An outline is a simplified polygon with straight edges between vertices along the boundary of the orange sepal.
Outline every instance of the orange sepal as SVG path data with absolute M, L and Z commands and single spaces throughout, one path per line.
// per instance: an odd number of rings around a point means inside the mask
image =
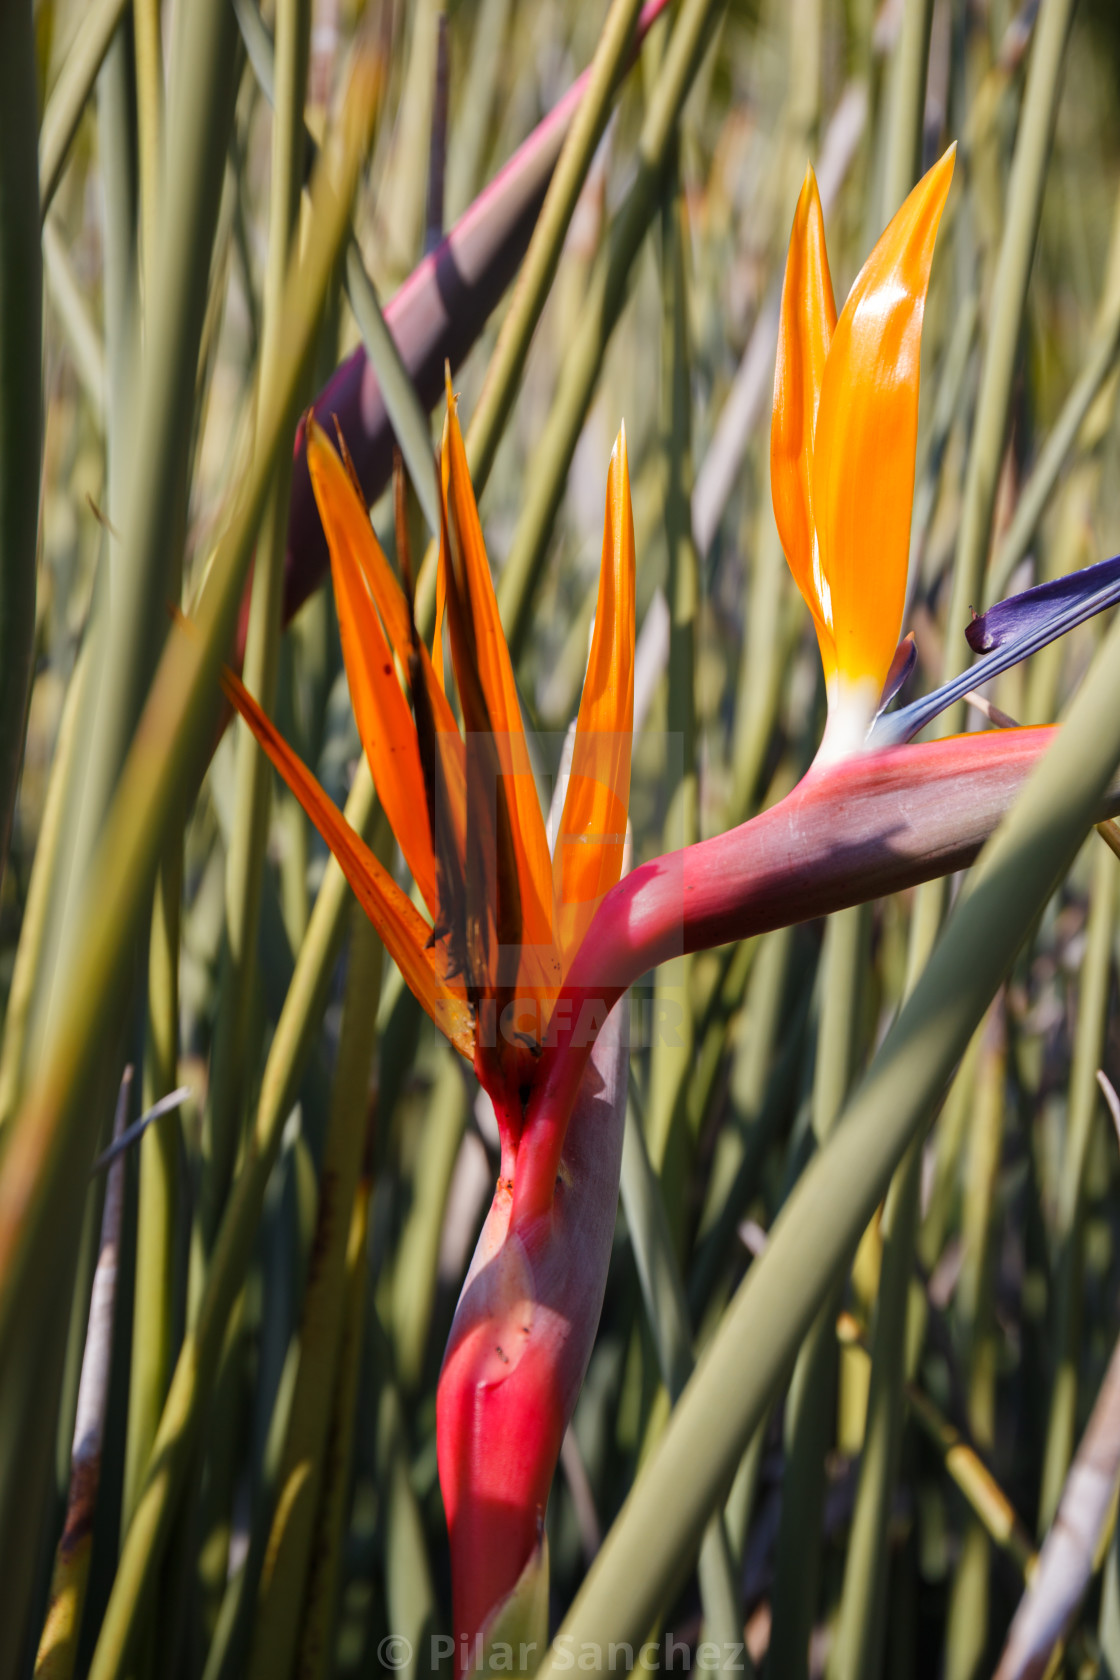
M 544 822 L 523 728 L 510 656 L 502 628 L 456 410 L 454 394 L 448 380 L 448 418 L 444 433 L 448 522 L 462 565 L 466 598 L 461 604 L 473 643 L 473 657 L 494 738 L 510 812 L 510 830 L 517 863 L 525 969 L 531 983 L 538 983 L 542 960 L 551 949 L 552 868 Z M 453 634 L 452 646 L 461 696 L 463 688 Z
M 776 524 L 788 564 L 813 617 L 827 680 L 836 666 L 830 604 L 814 541 L 812 472 L 819 405 L 826 364 L 837 318 L 826 248 L 822 210 L 815 175 L 808 168 L 794 216 L 781 303 L 771 436 L 771 487 Z
M 435 618 L 431 659 L 435 677 L 442 692 L 446 690 L 443 636 L 447 602 L 447 573 L 448 557 L 442 520 L 437 560 L 435 606 Z M 442 498 L 446 508 L 448 484 L 446 451 L 441 450 L 440 469 Z
M 444 781 L 442 785 L 460 857 L 463 849 L 465 826 L 465 765 L 462 739 L 443 686 L 442 675 L 433 669 L 433 661 L 418 636 L 413 640 L 409 606 L 400 584 L 372 530 L 361 499 L 352 488 L 344 468 L 322 429 L 312 420 L 309 425 L 307 452 L 315 486 L 315 472 L 338 494 L 338 507 L 361 516 L 350 549 L 358 564 L 401 668 L 406 671 L 415 657 L 429 701 L 432 721 L 438 740 Z M 388 814 L 396 832 L 392 813 Z
M 612 455 L 608 475 L 602 556 L 594 632 L 578 715 L 570 778 L 553 856 L 554 915 L 557 943 L 565 969 L 587 930 L 602 897 L 620 879 L 629 797 L 634 688 L 635 616 L 635 547 L 625 431 L 622 427 Z
M 342 464 L 319 428 L 309 427 L 306 460 L 328 543 L 343 653 L 358 730 L 383 807 L 426 904 L 434 916 L 437 910 L 435 864 L 423 774 L 415 726 L 395 668 L 393 654 L 366 581 L 367 570 L 388 569 L 365 511 Z
M 922 321 L 936 235 L 953 174 L 955 148 L 951 148 L 913 190 L 880 239 L 856 280 L 835 328 L 821 391 L 813 456 L 812 498 L 821 567 L 830 587 L 837 670 L 841 682 L 864 685 L 877 700 L 897 646 L 906 593 L 917 431 Z
M 234 673 L 226 668 L 220 676 L 225 693 L 329 847 L 361 905 L 413 993 L 434 1022 L 464 1057 L 474 1059 L 474 1026 L 463 986 L 436 977 L 436 946 L 430 945 L 431 929 L 402 890 L 323 790 L 322 786 L 285 741 Z

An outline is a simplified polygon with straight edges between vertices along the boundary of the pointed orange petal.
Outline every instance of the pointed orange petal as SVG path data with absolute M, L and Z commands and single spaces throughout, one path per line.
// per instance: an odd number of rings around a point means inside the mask
M 830 589 L 838 677 L 842 682 L 863 685 L 876 701 L 897 647 L 906 592 L 917 429 L 922 319 L 936 235 L 953 174 L 954 152 L 952 147 L 913 190 L 880 239 L 856 281 L 837 324 L 827 362 L 818 413 L 813 463 L 812 497 L 821 565 Z
M 238 678 L 227 669 L 221 674 L 224 691 L 324 839 L 407 984 L 437 1026 L 466 1058 L 473 1058 L 474 1030 L 464 988 L 437 979 L 435 947 L 428 947 L 431 930 L 407 897 L 255 702 Z
M 510 809 L 512 837 L 517 856 L 522 915 L 522 938 L 527 947 L 551 947 L 551 864 L 542 812 L 525 738 L 510 658 L 497 606 L 453 394 L 448 381 L 448 423 L 446 429 L 448 523 L 458 541 L 469 600 L 464 603 L 473 633 L 475 658 L 502 769 Z
M 578 716 L 571 771 L 553 858 L 556 939 L 565 968 L 581 942 L 602 896 L 620 879 L 629 795 L 633 717 L 635 628 L 635 548 L 625 431 L 622 427 L 612 455 L 608 475 L 602 556 L 594 633 Z
M 392 652 L 365 581 L 361 556 L 365 550 L 368 563 L 384 562 L 366 512 L 336 454 L 321 432 L 309 436 L 307 456 L 312 484 L 328 543 L 344 659 L 359 733 L 383 807 L 429 910 L 436 912 L 435 867 L 421 761 L 413 719 L 397 675 Z
M 428 909 L 437 911 L 432 833 L 416 731 L 392 658 L 395 653 L 406 666 L 410 652 L 409 608 L 345 468 L 320 428 L 312 426 L 307 437 L 307 463 L 329 550 L 343 651 L 358 730 L 380 799 Z M 449 712 L 436 727 L 456 727 Z
M 345 508 L 353 522 L 351 549 L 382 620 L 392 648 L 403 668 L 407 668 L 412 646 L 409 606 L 403 590 L 373 532 L 362 500 L 323 429 L 312 418 L 308 426 L 307 445 L 309 461 L 314 454 L 318 476 L 338 492 L 340 508 Z M 441 732 L 457 733 L 453 714 L 443 695 L 441 677 L 438 696 L 427 683 L 433 699 L 435 724 Z M 421 657 L 423 667 L 430 667 L 433 662 L 425 648 Z M 343 482 L 352 491 L 348 502 L 342 495 Z M 437 575 L 437 613 L 441 593 Z
M 812 494 L 812 466 L 820 397 L 829 348 L 837 321 L 825 241 L 822 210 L 814 172 L 808 168 L 793 222 L 781 304 L 771 437 L 771 485 L 775 518 L 782 545 L 793 576 L 813 615 L 827 679 L 831 678 L 835 660 L 828 599 L 815 554 Z
M 461 853 L 465 822 L 465 767 L 462 740 L 452 711 L 426 648 L 419 641 L 413 646 L 409 606 L 402 589 L 373 532 L 363 503 L 323 430 L 312 420 L 308 429 L 307 456 L 317 499 L 329 486 L 333 508 L 340 519 L 346 517 L 347 552 L 355 559 L 402 670 L 409 671 L 411 655 L 417 654 L 439 743 L 451 820 Z M 386 803 L 386 809 L 395 832 L 401 837 L 392 812 Z
M 448 559 L 442 521 L 437 563 L 435 617 L 432 651 L 432 663 L 436 679 L 441 691 L 446 690 L 444 663 L 443 633 L 447 602 L 447 569 Z M 445 508 L 447 499 L 446 451 L 441 451 L 441 486 Z

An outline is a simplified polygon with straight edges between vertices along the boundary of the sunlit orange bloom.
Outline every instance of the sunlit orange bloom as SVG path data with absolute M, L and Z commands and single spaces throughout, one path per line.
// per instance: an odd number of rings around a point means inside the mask
M 829 721 L 822 750 L 827 759 L 862 747 L 896 650 L 905 601 L 916 445 L 922 321 L 936 235 L 951 181 L 955 154 L 952 147 L 911 193 L 874 248 L 837 319 L 826 252 L 821 206 L 813 171 L 808 170 L 795 214 L 782 299 L 771 440 L 771 483 L 776 521 L 787 560 L 814 617 L 828 689 Z
M 427 919 L 353 830 L 235 677 L 227 672 L 225 690 L 326 841 L 416 997 L 460 1052 L 472 1059 L 495 1099 L 524 1088 L 545 1035 L 555 994 L 604 894 L 619 880 L 628 806 L 633 696 L 635 554 L 625 434 L 621 431 L 609 466 L 598 609 L 554 857 L 550 851 L 509 653 L 500 620 L 451 385 L 441 453 L 442 525 L 437 577 L 436 639 L 430 652 L 416 633 L 410 600 L 381 549 L 351 472 L 313 419 L 308 427 L 306 460 L 329 548 L 342 647 L 358 730 L 380 800 L 426 909 Z M 463 726 L 462 733 L 445 690 L 442 640 L 445 616 Z M 479 1024 L 489 1008 L 489 1031 Z

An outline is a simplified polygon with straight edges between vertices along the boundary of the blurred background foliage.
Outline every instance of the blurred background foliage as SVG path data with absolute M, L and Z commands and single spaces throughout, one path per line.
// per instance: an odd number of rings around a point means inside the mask
M 1114 361 L 1120 333 L 1120 13 L 1111 0 L 1083 0 L 1058 38 L 1058 92 L 1025 307 L 1000 287 L 1000 266 L 1031 52 L 1047 50 L 1039 0 L 733 0 L 722 11 L 683 109 L 658 213 L 634 260 L 533 591 L 517 666 L 527 715 L 544 736 L 565 730 L 578 702 L 597 581 L 606 462 L 619 421 L 627 423 L 638 550 L 639 711 L 631 811 L 637 860 L 744 819 L 792 786 L 820 739 L 824 700 L 811 624 L 784 569 L 769 502 L 769 417 L 777 291 L 805 160 L 819 167 L 838 300 L 896 206 L 899 83 L 909 28 L 929 33 L 918 110 L 923 167 L 955 139 L 961 148 L 926 310 L 909 615 L 923 688 L 966 657 L 950 599 L 985 352 L 1002 318 L 1015 357 L 989 534 L 998 594 L 1120 550 L 1120 441 Z M 860 1461 L 871 1393 L 868 1340 L 888 1315 L 880 1287 L 903 1187 L 869 1228 L 806 1356 L 743 1460 L 724 1514 L 737 1624 L 756 1665 L 787 1674 L 973 1676 L 990 1671 L 1061 1492 L 1120 1329 L 1120 1148 L 1096 1069 L 1120 1082 L 1116 859 L 1091 836 L 997 996 L 911 1173 L 911 1256 L 893 1312 L 901 1423 L 878 1517 L 859 1517 Z M 440 1352 L 496 1169 L 496 1134 L 473 1081 L 425 1026 L 370 934 L 354 921 L 303 1054 L 186 1483 L 161 1535 L 161 1565 L 130 1606 L 128 1658 L 103 1656 L 100 1673 L 208 1677 L 272 1671 L 270 1638 L 306 1673 L 380 1674 L 388 1634 L 408 1637 L 426 1673 L 425 1631 L 447 1631 L 450 1598 L 433 1435 Z M 114 1223 L 102 1224 L 103 1174 L 87 1189 L 63 1353 L 36 1398 L 55 1445 L 49 1471 L 3 1511 L 31 1561 L 4 1630 L 5 1673 L 84 1673 L 92 1660 L 143 1471 L 135 1399 L 156 1311 L 155 1420 L 205 1272 L 207 1196 L 224 1204 L 325 869 L 326 851 L 285 789 L 273 786 L 255 918 L 230 893 L 243 768 L 228 730 L 183 821 L 181 920 L 172 931 L 173 1079 L 190 1094 L 125 1160 Z M 697 1346 L 702 1347 L 834 1112 L 899 1009 L 917 893 L 833 921 L 811 924 L 677 964 L 638 989 L 638 1006 L 673 1029 L 634 1053 L 631 1125 L 642 1125 Z M 16 954 L 32 908 L 32 865 L 52 835 L 51 780 L 80 721 L 66 708 L 120 507 L 107 444 L 124 391 L 109 249 L 122 128 L 141 164 L 131 214 L 140 279 L 129 307 L 151 317 L 149 156 L 182 48 L 183 5 L 126 5 L 43 223 L 43 430 L 34 672 L 18 801 L 0 900 L 1 1118 L 9 1123 L 21 1088 Z M 370 276 L 387 299 L 592 58 L 606 7 L 563 0 L 385 0 L 388 76 L 353 219 Z M 189 415 L 183 601 L 191 599 L 251 461 L 256 371 L 268 317 L 273 118 L 231 27 L 235 81 Z M 641 1181 L 625 1183 L 602 1325 L 549 1506 L 555 1626 L 667 1418 L 663 1331 L 647 1312 L 630 1226 Z M 664 22 L 646 40 L 589 170 L 480 506 L 499 579 L 532 480 L 555 469 L 538 451 L 609 225 L 634 180 L 635 146 L 665 47 Z M 67 1645 L 39 1645 L 71 1486 L 71 1445 L 100 1230 L 118 1251 L 90 1562 Z M 317 591 L 276 646 L 275 716 L 341 805 L 360 757 L 329 589 Z M 152 1098 L 158 957 L 145 932 L 90 1126 L 108 1143 L 122 1064 L 137 1065 L 128 1119 Z M 1120 1585 L 1112 1508 L 1064 1659 L 1068 1672 L 1120 1674 Z M 1059 718 L 1100 636 L 1095 622 L 999 681 L 990 703 L 1029 723 Z M 329 124 L 358 22 L 352 0 L 313 0 L 305 111 L 316 136 Z M 35 0 L 38 109 L 50 99 L 80 25 L 105 0 Z M 293 1561 L 275 1513 L 308 1416 L 318 1500 Z M 330 291 L 305 401 L 361 336 L 338 284 Z M 1024 528 L 1015 516 L 1085 370 L 1096 369 L 1045 494 Z M 712 1605 L 685 1554 L 662 1625 L 693 1644 Z M 470 422 L 504 311 L 500 303 L 455 380 Z M 235 1113 L 223 1183 L 208 1138 L 219 1076 Z M 159 1134 L 162 1238 L 144 1231 L 145 1157 Z M 222 1013 L 237 1009 L 236 1075 L 215 1071 Z M 157 1250 L 168 1285 L 156 1309 L 139 1304 Z M 237 993 L 230 948 L 248 927 L 256 945 Z M 372 517 L 391 547 L 387 502 Z

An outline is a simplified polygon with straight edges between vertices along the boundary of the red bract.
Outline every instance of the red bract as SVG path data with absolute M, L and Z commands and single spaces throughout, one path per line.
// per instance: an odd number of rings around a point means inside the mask
M 451 1539 L 455 1630 L 472 1644 L 507 1598 L 541 1540 L 549 1489 L 564 1434 L 582 1383 L 598 1324 L 615 1224 L 626 1099 L 628 1050 L 621 1011 L 615 1011 L 588 1051 L 589 1073 L 581 1078 L 556 1165 L 549 1204 L 539 1216 L 513 1215 L 515 1190 L 537 1145 L 534 1133 L 524 1135 L 516 1155 L 513 1181 L 501 1178 L 461 1294 L 444 1360 L 438 1391 L 437 1433 L 440 1479 Z

